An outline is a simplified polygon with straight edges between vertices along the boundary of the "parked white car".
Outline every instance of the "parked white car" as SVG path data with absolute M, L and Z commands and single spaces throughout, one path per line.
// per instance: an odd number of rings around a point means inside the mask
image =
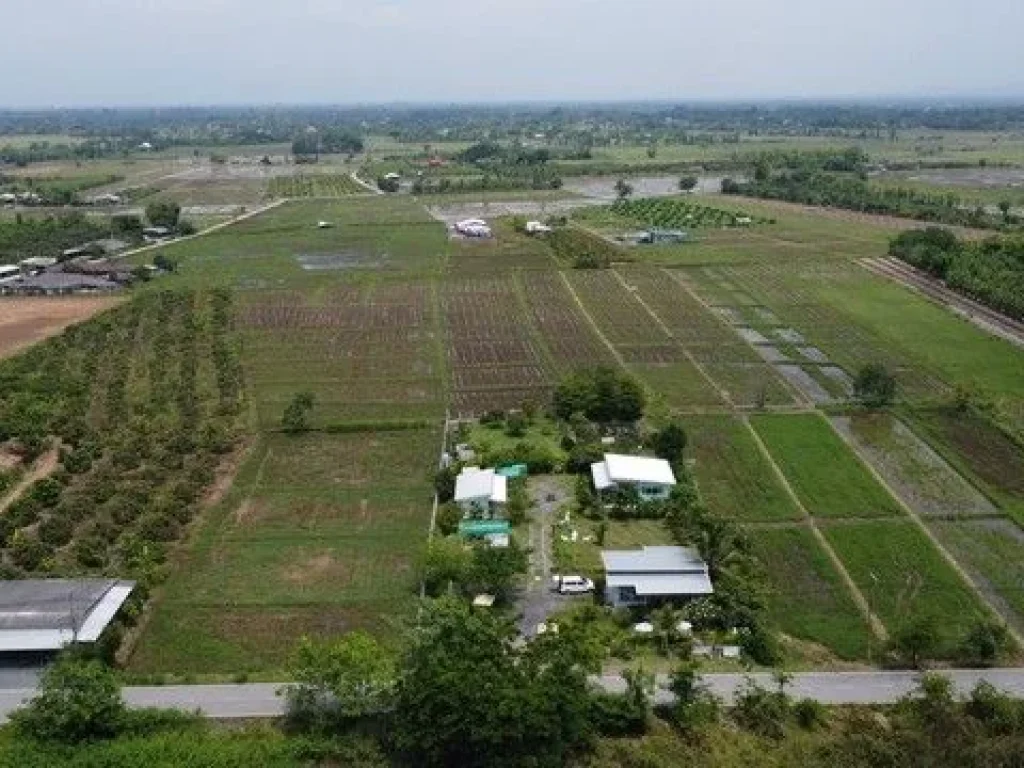
M 593 592 L 595 588 L 594 582 L 587 578 L 577 575 L 566 575 L 559 578 L 557 584 L 557 591 L 562 594 L 581 594 Z

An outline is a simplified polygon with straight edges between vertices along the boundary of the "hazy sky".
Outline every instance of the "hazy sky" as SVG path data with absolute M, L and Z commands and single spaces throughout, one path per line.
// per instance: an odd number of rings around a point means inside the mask
M 868 96 L 1024 96 L 1024 0 L 577 0 L 52 0 L 9 3 L 0 51 L 0 107 L 41 106 L 418 101 L 488 101 L 578 99 L 677 99 L 790 98 Z

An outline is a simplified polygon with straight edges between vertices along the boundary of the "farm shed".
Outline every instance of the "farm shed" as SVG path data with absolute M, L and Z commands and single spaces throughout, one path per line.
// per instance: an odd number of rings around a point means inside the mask
M 59 272 L 43 272 L 36 275 L 23 278 L 16 282 L 4 284 L 4 292 L 51 295 L 89 291 L 113 291 L 122 287 L 117 283 L 105 278 Z
M 38 580 L 16 580 L 0 582 L 0 652 L 56 651 L 72 643 L 94 643 L 114 618 L 134 588 L 135 582 L 100 579 L 68 580 L 64 579 L 42 579 Z
M 605 599 L 608 604 L 614 607 L 641 605 L 713 594 L 713 589 L 708 573 L 707 565 L 694 549 L 676 546 L 646 546 L 639 550 L 603 550 L 601 555 L 606 575 Z
M 494 516 L 500 506 L 507 502 L 507 478 L 496 473 L 494 469 L 480 469 L 476 467 L 465 467 L 457 477 L 454 500 L 460 506 L 467 517 Z
M 670 464 L 663 459 L 615 454 L 605 454 L 604 460 L 591 465 L 591 473 L 595 489 L 600 492 L 611 491 L 627 487 L 635 489 L 642 499 L 647 501 L 667 498 L 672 489 L 677 483 Z

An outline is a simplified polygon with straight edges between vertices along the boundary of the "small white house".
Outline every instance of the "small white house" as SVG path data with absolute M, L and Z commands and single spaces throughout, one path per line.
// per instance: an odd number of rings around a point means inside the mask
M 633 487 L 644 501 L 662 500 L 668 498 L 672 488 L 676 485 L 676 480 L 670 464 L 665 459 L 614 454 L 605 454 L 604 460 L 591 465 L 591 473 L 595 489 L 600 492 L 609 491 L 627 487 Z
M 552 232 L 552 228 L 538 221 L 528 221 L 525 226 L 525 230 L 527 234 L 536 235 L 546 234 Z
M 493 517 L 507 501 L 507 478 L 496 473 L 494 469 L 481 469 L 477 467 L 465 467 L 456 478 L 455 496 L 454 500 L 460 506 L 467 517 Z
M 676 546 L 646 546 L 639 550 L 604 550 L 601 554 L 605 570 L 605 601 L 613 607 L 647 605 L 663 601 L 680 600 L 713 594 L 713 588 L 709 577 L 707 565 L 694 549 Z
M 493 236 L 493 232 L 487 223 L 481 219 L 467 219 L 456 223 L 454 227 L 457 232 L 465 237 L 482 238 L 489 238 Z

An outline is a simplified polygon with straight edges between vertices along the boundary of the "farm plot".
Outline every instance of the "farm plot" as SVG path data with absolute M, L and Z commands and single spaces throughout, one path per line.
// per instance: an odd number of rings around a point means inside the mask
M 451 257 L 449 269 L 452 274 L 488 276 L 495 273 L 523 270 L 548 270 L 554 268 L 555 263 L 552 251 L 544 241 L 516 232 L 508 219 L 491 220 L 495 237 L 488 239 L 475 239 L 453 238 L 450 243 Z
M 951 408 L 913 411 L 911 422 L 936 451 L 947 461 L 985 493 L 1020 524 L 1024 525 L 1024 449 L 999 429 L 971 410 L 961 411 Z
M 246 289 L 288 286 L 299 287 L 337 282 L 340 270 L 359 273 L 401 272 L 438 273 L 447 253 L 448 245 L 443 227 L 426 215 L 422 208 L 409 200 L 351 197 L 347 199 L 290 201 L 256 216 L 195 239 L 169 245 L 161 251 L 179 264 L 177 280 L 201 285 L 228 284 Z M 305 270 L 304 263 L 335 265 L 335 269 Z M 317 227 L 321 221 L 335 225 L 330 228 Z M 141 254 L 140 263 L 152 257 L 148 254 Z
M 850 373 L 869 363 L 883 363 L 896 376 L 901 396 L 911 399 L 931 399 L 945 395 L 949 390 L 937 374 L 893 341 L 883 338 L 855 321 L 818 295 L 817 288 L 845 270 L 843 265 L 805 263 L 801 265 L 743 265 L 687 270 L 686 275 L 697 291 L 708 301 L 736 314 L 736 323 L 748 322 L 750 328 L 768 343 L 815 348 L 816 358 L 803 360 L 789 372 L 794 378 L 793 383 L 814 399 L 825 401 L 846 395 Z M 769 312 L 775 322 L 757 319 L 757 309 Z
M 528 313 L 512 278 L 508 277 L 449 280 L 442 285 L 441 298 L 448 335 L 448 358 L 453 380 L 453 412 L 463 415 L 479 415 L 489 410 L 504 410 L 521 407 L 526 403 L 541 404 L 547 401 L 554 381 L 539 343 L 523 320 Z
M 950 653 L 966 632 L 980 618 L 989 616 L 977 596 L 945 560 L 924 533 L 911 521 L 889 520 L 862 522 L 836 522 L 822 526 L 822 531 L 871 607 L 891 632 L 897 630 L 915 617 L 925 615 L 935 618 L 945 654 Z
M 277 198 L 325 197 L 330 198 L 370 194 L 367 189 L 356 181 L 348 174 L 321 174 L 300 174 L 293 176 L 278 176 L 271 179 L 266 193 L 268 197 Z
M 856 413 L 851 416 L 832 417 L 833 426 L 856 444 L 863 456 L 912 509 L 923 515 L 949 517 L 997 514 L 993 504 L 961 477 L 932 449 L 899 420 L 887 413 Z
M 609 207 L 612 213 L 653 227 L 691 229 L 700 228 L 744 227 L 754 224 L 768 224 L 768 219 L 741 212 L 708 206 L 688 198 L 644 198 L 629 200 L 618 200 Z
M 609 349 L 596 334 L 586 318 L 582 315 L 560 276 L 553 272 L 530 271 L 517 276 L 532 319 L 560 372 L 565 373 L 575 368 L 603 365 L 614 365 L 615 361 Z
M 711 510 L 724 517 L 745 521 L 767 521 L 794 520 L 801 517 L 801 513 L 779 482 L 768 462 L 759 451 L 748 429 L 736 418 L 729 416 L 706 416 L 685 418 L 684 424 L 690 439 L 690 452 L 694 459 L 693 469 L 702 498 Z
M 833 562 L 809 528 L 795 525 L 790 527 L 759 528 L 751 533 L 756 555 L 763 565 L 771 588 L 767 598 L 768 614 L 784 633 L 800 640 L 820 644 L 842 659 L 852 660 L 865 658 L 870 647 L 871 633 L 864 616 L 860 613 Z
M 393 634 L 393 626 L 416 602 L 414 562 L 425 541 L 430 517 L 431 488 L 428 479 L 440 443 L 437 430 L 425 429 L 384 433 L 277 435 L 266 438 L 245 465 L 230 495 L 199 533 L 196 544 L 167 585 L 165 596 L 129 665 L 137 672 L 281 674 L 300 637 L 335 635 L 361 627 L 380 635 L 385 644 Z
M 244 363 L 262 427 L 271 428 L 279 424 L 285 406 L 298 391 L 309 391 L 315 395 L 314 423 L 323 426 L 346 421 L 370 421 L 404 419 L 440 419 L 444 412 L 444 375 L 439 328 L 429 283 L 384 282 L 359 286 L 340 285 L 323 294 L 321 304 L 313 304 L 296 292 L 254 292 L 246 295 L 238 320 L 244 334 Z
M 751 423 L 805 507 L 813 516 L 835 518 L 867 518 L 893 516 L 903 514 L 896 502 L 870 474 L 823 417 L 816 414 L 758 415 L 751 417 Z
M 971 521 L 936 522 L 929 525 L 944 545 L 968 571 L 989 600 L 1000 609 L 1002 615 L 1009 618 L 1018 630 L 1024 630 L 1024 532 L 1010 520 L 991 519 Z

